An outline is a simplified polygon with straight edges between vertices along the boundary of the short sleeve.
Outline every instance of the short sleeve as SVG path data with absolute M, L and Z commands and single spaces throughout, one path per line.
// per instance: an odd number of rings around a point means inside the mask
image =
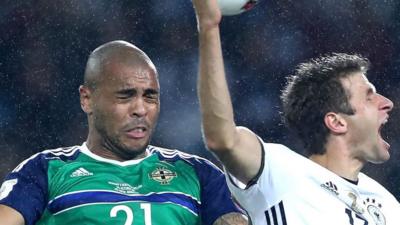
M 0 189 L 0 204 L 6 205 L 16 210 L 22 214 L 25 220 L 25 225 L 33 225 L 41 216 L 47 203 L 47 162 L 42 154 L 37 154 L 23 162 L 18 166 L 9 174 L 6 177 Z
M 262 209 L 269 208 L 281 201 L 287 192 L 290 191 L 297 177 L 296 174 L 301 173 L 302 169 L 307 163 L 304 157 L 294 152 L 285 146 L 280 144 L 268 143 L 263 143 L 262 141 L 263 162 L 256 178 L 250 182 L 252 184 L 243 184 L 232 175 L 231 174 L 227 175 L 227 182 L 233 194 L 242 206 L 246 209 L 252 209 L 254 212 Z M 258 204 L 254 205 L 254 200 L 257 200 Z
M 228 213 L 235 212 L 243 213 L 234 202 L 231 194 L 227 186 L 224 175 L 220 169 L 213 164 L 207 160 L 203 159 L 197 159 L 194 165 L 197 173 L 200 180 L 201 190 L 201 206 L 200 212 L 203 224 L 206 225 L 211 225 L 220 217 Z

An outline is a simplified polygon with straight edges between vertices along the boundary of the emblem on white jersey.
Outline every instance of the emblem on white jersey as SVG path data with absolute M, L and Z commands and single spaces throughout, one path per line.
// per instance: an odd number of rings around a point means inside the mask
M 12 190 L 14 185 L 17 184 L 18 180 L 19 179 L 10 179 L 12 180 L 8 180 L 3 183 L 0 189 L 0 200 L 1 200 L 7 197 Z
M 159 182 L 159 183 L 164 185 L 169 184 L 171 180 L 172 180 L 177 176 L 176 172 L 174 172 L 164 167 L 158 167 L 158 168 L 149 174 L 149 177 L 154 180 Z
M 82 167 L 80 167 L 80 168 L 74 171 L 70 176 L 71 177 L 78 177 L 87 176 L 91 176 L 94 174 L 90 172 Z
M 366 198 L 365 204 L 367 204 L 367 208 L 368 212 L 371 216 L 377 225 L 384 225 L 386 224 L 386 220 L 385 217 L 380 209 L 383 206 L 379 203 L 377 203 L 375 199 Z
M 351 209 L 357 213 L 362 214 L 365 212 L 364 207 L 363 209 L 363 204 L 361 204 L 360 199 L 360 197 L 355 193 L 349 190 L 347 196 L 351 199 L 351 203 L 350 205 Z
M 357 193 L 351 190 L 345 190 L 341 189 L 341 191 L 337 186 L 337 185 L 330 181 L 329 181 L 319 185 L 323 188 L 329 192 L 335 195 L 339 199 L 345 203 L 354 211 L 359 214 L 363 214 L 365 212 L 364 205 Z
M 332 193 L 336 195 L 339 195 L 337 186 L 333 183 L 333 182 L 329 181 L 328 182 L 321 184 L 321 188 L 322 187 Z

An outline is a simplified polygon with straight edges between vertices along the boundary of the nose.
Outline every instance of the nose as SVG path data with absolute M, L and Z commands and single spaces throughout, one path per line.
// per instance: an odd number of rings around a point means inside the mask
M 383 110 L 384 110 L 388 112 L 392 110 L 394 106 L 394 104 L 391 100 L 386 97 L 382 95 L 380 95 L 381 99 L 381 101 L 380 108 L 378 109 Z
M 140 97 L 137 97 L 133 99 L 131 105 L 131 115 L 137 117 L 142 117 L 146 115 L 147 111 L 144 99 Z

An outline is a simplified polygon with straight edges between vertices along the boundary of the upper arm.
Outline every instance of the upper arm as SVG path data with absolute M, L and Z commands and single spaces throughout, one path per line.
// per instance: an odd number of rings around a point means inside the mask
M 219 168 L 209 161 L 205 159 L 197 158 L 191 161 L 192 164 L 195 169 L 197 176 L 199 180 L 200 188 L 200 216 L 203 224 L 211 225 L 214 224 L 217 219 L 225 215 L 232 213 L 242 213 L 241 209 L 233 201 L 231 193 L 228 188 L 223 172 Z
M 248 225 L 249 223 L 246 216 L 242 214 L 238 213 L 228 213 L 218 218 L 213 224 L 214 225 Z
M 0 188 L 0 203 L 8 208 L 2 207 L 2 213 L 6 213 L 8 215 L 15 215 L 16 210 L 23 218 L 24 224 L 34 224 L 41 216 L 47 203 L 47 163 L 42 159 L 41 155 L 38 154 L 26 160 L 18 166 L 9 174 L 6 177 Z M 0 220 L 3 218 L 1 215 Z
M 261 142 L 254 132 L 244 127 L 236 127 L 235 136 L 235 140 L 233 146 L 227 151 L 221 151 L 215 152 L 220 160 L 224 165 L 227 171 L 237 178 L 237 179 L 246 184 L 255 177 L 258 173 L 262 164 L 262 151 Z
M 12 208 L 5 205 L 1 205 L 0 203 L 0 225 L 24 225 L 24 219 L 22 215 L 19 212 Z

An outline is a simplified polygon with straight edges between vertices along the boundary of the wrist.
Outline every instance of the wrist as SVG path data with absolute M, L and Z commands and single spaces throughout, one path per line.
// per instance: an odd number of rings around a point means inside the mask
M 199 20 L 198 24 L 198 28 L 197 26 L 199 32 L 201 33 L 214 30 L 218 30 L 219 28 L 219 20 L 218 22 L 212 21 L 201 21 Z

